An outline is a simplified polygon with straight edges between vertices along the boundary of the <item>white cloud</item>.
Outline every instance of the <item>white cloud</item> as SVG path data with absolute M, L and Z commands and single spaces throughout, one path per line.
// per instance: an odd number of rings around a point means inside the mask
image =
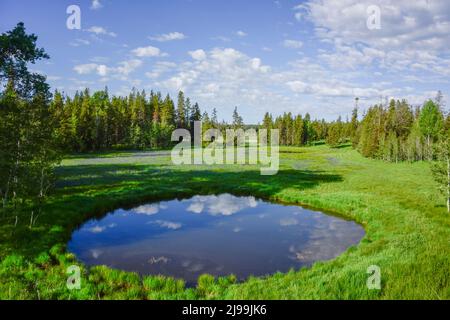
M 188 52 L 191 57 L 195 60 L 204 60 L 206 58 L 206 54 L 204 50 L 200 49 L 197 50 Z
M 156 205 L 143 205 L 133 209 L 133 213 L 134 212 L 138 214 L 149 215 L 153 215 L 158 213 L 159 211 L 159 207 Z
M 309 38 L 289 36 L 279 45 L 299 51 L 307 41 L 317 48 L 317 53 L 310 54 L 308 49 L 299 59 L 270 67 L 261 57 L 247 55 L 242 51 L 227 47 L 189 51 L 185 61 L 155 63 L 146 70 L 147 86 L 175 94 L 180 88 L 206 108 L 215 107 L 227 114 L 230 106 L 237 105 L 241 113 L 252 116 L 255 123 L 266 110 L 278 115 L 284 111 L 298 113 L 310 112 L 313 117 L 335 118 L 338 114 L 344 116 L 351 112 L 354 97 L 359 96 L 362 109 L 380 101 L 380 96 L 408 97 L 412 101 L 418 101 L 427 95 L 433 88 L 444 90 L 450 81 L 450 2 L 440 1 L 399 1 L 377 0 L 375 4 L 381 7 L 381 30 L 368 30 L 366 26 L 366 7 L 374 1 L 367 0 L 355 1 L 309 0 L 295 7 L 292 12 L 294 18 L 301 22 L 303 36 L 305 24 L 312 33 Z M 111 64 L 106 61 L 90 61 L 94 64 L 76 65 L 78 74 L 97 74 L 103 77 L 124 79 L 143 62 Z M 135 57 L 160 57 L 166 55 L 159 50 L 143 47 L 131 51 Z M 167 41 L 181 37 L 175 32 L 153 37 L 157 41 Z M 283 48 L 261 48 L 265 51 L 273 50 L 274 55 Z M 232 41 L 224 37 L 215 37 L 215 41 Z M 97 29 L 95 34 L 103 34 L 109 31 Z
M 92 0 L 92 3 L 90 8 L 93 10 L 97 10 L 103 7 L 103 4 L 99 1 L 101 0 Z
M 83 45 L 89 45 L 90 43 L 90 41 L 83 39 L 78 39 L 80 38 L 76 39 L 70 42 L 69 45 L 76 47 Z
M 246 37 L 248 34 L 245 32 L 241 30 L 240 30 L 236 32 L 236 35 L 240 37 Z
M 149 78 L 154 79 L 158 78 L 163 74 L 173 69 L 177 66 L 174 62 L 166 61 L 157 61 L 151 72 L 146 72 L 145 75 Z
M 181 40 L 186 38 L 186 37 L 183 33 L 177 32 L 170 32 L 170 33 L 158 35 L 153 37 L 149 37 L 149 39 L 161 42 L 164 42 L 176 40 Z
M 194 53 L 190 53 L 191 57 L 198 58 L 192 62 L 187 62 L 180 65 L 177 73 L 159 84 L 171 90 L 176 91 L 183 88 L 192 87 L 202 92 L 195 92 L 196 95 L 211 95 L 211 92 L 204 90 L 212 83 L 219 83 L 221 88 L 220 94 L 223 94 L 236 96 L 236 90 L 247 87 L 259 81 L 261 74 L 266 74 L 271 70 L 268 66 L 263 64 L 259 58 L 251 58 L 241 52 L 231 48 L 215 48 L 207 53 L 199 51 Z
M 138 57 L 156 57 L 167 56 L 167 54 L 161 52 L 161 51 L 159 48 L 151 46 L 146 46 L 148 47 L 140 47 L 133 50 L 132 49 L 132 53 Z
M 105 65 L 100 65 L 97 67 L 97 71 L 98 75 L 102 76 L 106 76 L 108 73 L 108 67 Z
M 187 209 L 187 211 L 199 214 L 200 213 L 202 213 L 204 209 L 204 203 L 200 201 L 195 202 L 191 203 Z
M 149 222 L 151 224 L 156 224 L 160 226 L 168 229 L 175 230 L 180 229 L 182 226 L 182 224 L 180 223 L 168 221 L 162 220 L 158 220 Z
M 289 48 L 299 49 L 300 48 L 304 45 L 303 44 L 301 41 L 295 40 L 287 39 L 283 41 L 283 43 L 284 47 Z
M 253 208 L 257 206 L 257 200 L 253 197 L 236 197 L 229 194 L 223 194 L 218 196 L 213 195 L 209 196 L 197 196 L 187 201 L 191 202 L 186 211 L 188 211 L 199 214 L 205 211 L 211 215 L 226 215 L 224 216 L 232 215 L 247 208 Z
M 118 66 L 115 70 L 120 74 L 127 75 L 135 70 L 142 65 L 142 61 L 137 59 L 130 59 L 132 60 L 123 61 L 119 63 L 119 68 Z
M 75 71 L 79 74 L 89 74 L 97 70 L 98 65 L 94 63 L 89 63 L 91 64 L 85 64 L 77 65 L 74 67 L 74 71 Z
M 76 65 L 73 69 L 76 72 L 81 75 L 91 74 L 94 73 L 102 77 L 112 74 L 114 77 L 119 78 L 123 80 L 132 72 L 142 65 L 142 61 L 137 59 L 132 59 L 120 62 L 119 62 L 117 67 L 109 67 L 103 64 L 92 63 Z
M 154 215 L 160 212 L 160 210 L 164 210 L 168 208 L 166 205 L 162 204 L 145 204 L 147 205 L 142 205 L 138 207 L 131 210 L 131 212 L 138 214 L 147 215 Z
M 331 39 L 340 38 L 346 43 L 362 42 L 370 44 L 376 47 L 421 47 L 425 40 L 434 39 L 434 47 L 446 48 L 450 34 L 450 3 L 446 1 L 416 1 L 412 2 L 407 0 L 380 0 L 375 3 L 371 0 L 350 0 L 344 1 L 322 0 L 312 0 L 297 9 L 305 14 L 305 18 L 313 23 L 319 36 Z M 368 16 L 366 11 L 369 6 L 374 4 L 379 5 L 381 13 L 381 30 L 369 30 L 365 24 Z
M 99 26 L 93 26 L 86 30 L 84 30 L 90 33 L 92 33 L 96 35 L 107 35 L 112 37 L 116 37 L 117 36 L 116 33 L 112 32 L 109 32 L 106 28 Z
M 346 68 L 356 68 L 360 66 L 367 66 L 408 72 L 413 68 L 447 76 L 448 72 L 444 71 L 448 65 L 448 60 L 450 36 L 450 1 L 435 1 L 379 0 L 375 4 L 379 6 L 381 15 L 381 30 L 371 30 L 366 26 L 368 6 L 374 4 L 372 0 L 359 1 L 355 0 L 340 1 L 324 0 L 312 0 L 295 8 L 296 12 L 301 14 L 303 18 L 313 24 L 316 35 L 320 40 L 334 45 L 333 49 L 319 57 L 333 67 Z

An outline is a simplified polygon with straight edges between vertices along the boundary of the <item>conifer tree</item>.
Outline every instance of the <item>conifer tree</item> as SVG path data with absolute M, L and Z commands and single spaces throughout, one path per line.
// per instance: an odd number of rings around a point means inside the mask
M 176 119 L 177 127 L 180 128 L 186 128 L 186 122 L 185 103 L 185 99 L 183 91 L 180 91 L 178 94 L 177 110 L 176 115 Z

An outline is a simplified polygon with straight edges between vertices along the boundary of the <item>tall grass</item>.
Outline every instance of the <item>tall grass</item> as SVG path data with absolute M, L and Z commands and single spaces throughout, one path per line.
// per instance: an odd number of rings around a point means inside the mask
M 30 230 L 28 209 L 4 216 L 0 228 L 0 299 L 268 299 L 450 299 L 450 217 L 446 212 L 444 199 L 437 192 L 427 163 L 388 163 L 363 158 L 351 148 L 331 149 L 323 145 L 306 148 L 281 148 L 281 171 L 275 176 L 261 176 L 258 166 L 171 166 L 167 152 L 149 156 L 132 153 L 102 154 L 100 158 L 80 156 L 67 158 L 58 170 L 59 179 L 56 191 L 45 208 L 44 213 Z M 295 203 L 339 214 L 361 223 L 366 228 L 366 235 L 358 246 L 352 247 L 334 260 L 316 263 L 312 267 L 258 278 L 252 277 L 238 284 L 232 276 L 216 279 L 206 275 L 200 277 L 197 288 L 185 288 L 184 281 L 161 276 L 140 277 L 136 274 L 110 269 L 103 266 L 87 269 L 71 254 L 66 252 L 65 245 L 70 238 L 71 232 L 88 219 L 101 216 L 118 207 L 130 207 L 140 202 L 188 197 L 197 194 L 211 194 L 225 192 L 241 195 L 252 195 L 269 200 Z M 81 291 L 66 289 L 67 267 L 73 264 L 81 265 L 82 277 Z M 366 285 L 368 268 L 371 264 L 381 267 L 381 290 L 369 290 Z M 15 215 L 19 219 L 15 227 Z

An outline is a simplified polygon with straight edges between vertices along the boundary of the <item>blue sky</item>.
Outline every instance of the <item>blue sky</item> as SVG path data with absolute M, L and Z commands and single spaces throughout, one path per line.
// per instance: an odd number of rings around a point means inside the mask
M 50 85 L 71 95 L 76 91 L 88 87 L 94 90 L 107 86 L 112 94 L 125 95 L 132 89 L 159 90 L 174 96 L 181 89 L 204 109 L 209 111 L 216 106 L 220 117 L 229 120 L 234 106 L 238 107 L 246 122 L 257 123 L 267 110 L 276 115 L 286 112 L 303 113 L 309 112 L 313 117 L 331 119 L 349 115 L 354 104 L 354 98 L 359 96 L 361 109 L 386 98 L 407 98 L 412 104 L 420 104 L 441 89 L 448 98 L 450 69 L 450 1 L 419 0 L 414 2 L 402 0 L 344 1 L 318 0 L 301 1 L 285 0 L 230 0 L 224 1 L 208 0 L 134 1 L 117 0 L 51 1 L 0 0 L 0 33 L 12 29 L 17 22 L 23 21 L 28 31 L 39 35 L 38 43 L 52 56 L 49 61 L 33 65 L 32 69 L 47 75 Z M 66 26 L 67 15 L 66 10 L 69 5 L 78 5 L 81 10 L 81 30 L 69 30 Z M 370 30 L 367 26 L 367 8 L 375 3 L 380 9 L 381 29 Z

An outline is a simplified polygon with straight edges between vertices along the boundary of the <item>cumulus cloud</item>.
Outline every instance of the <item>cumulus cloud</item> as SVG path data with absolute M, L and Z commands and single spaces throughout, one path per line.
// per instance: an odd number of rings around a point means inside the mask
M 167 54 L 163 53 L 159 48 L 151 46 L 146 46 L 148 47 L 139 47 L 133 50 L 132 49 L 132 54 L 133 54 L 138 57 L 156 57 L 167 56 Z
M 143 205 L 133 209 L 134 212 L 138 214 L 149 215 L 153 215 L 158 213 L 159 211 L 159 207 L 156 205 Z
M 236 197 L 232 195 L 228 194 L 222 194 L 218 196 L 213 195 L 209 196 L 197 196 L 190 199 L 190 203 L 186 211 L 188 211 L 199 214 L 205 212 L 211 215 L 232 215 L 238 212 L 248 208 L 252 208 L 256 207 L 258 203 L 254 197 Z
M 137 59 L 133 59 L 124 61 L 118 63 L 117 67 L 110 67 L 104 64 L 90 63 L 77 65 L 72 69 L 76 72 L 81 75 L 85 75 L 94 73 L 99 76 L 104 77 L 108 75 L 112 75 L 116 77 L 124 79 L 128 75 L 142 65 L 142 61 Z
M 98 65 L 94 63 L 91 63 L 87 64 L 76 65 L 73 70 L 75 71 L 79 74 L 83 75 L 84 74 L 89 74 L 96 70 L 97 70 Z
M 186 37 L 183 33 L 179 32 L 170 32 L 170 33 L 149 37 L 149 39 L 160 42 L 164 42 L 177 40 L 181 40 L 186 38 Z
M 206 58 L 206 54 L 204 50 L 200 49 L 196 50 L 187 52 L 194 60 L 204 60 Z
M 112 37 L 116 37 L 117 36 L 116 33 L 108 31 L 106 28 L 99 26 L 93 26 L 88 29 L 84 30 L 90 33 L 92 33 L 96 35 L 107 35 Z
M 212 96 L 215 94 L 227 94 L 232 92 L 236 96 L 236 90 L 243 88 L 242 84 L 246 84 L 247 88 L 253 84 L 258 83 L 261 79 L 260 75 L 269 73 L 270 68 L 262 63 L 261 59 L 257 58 L 252 58 L 239 51 L 232 48 L 215 48 L 208 52 L 197 50 L 189 53 L 194 60 L 193 62 L 187 62 L 180 65 L 176 73 L 171 77 L 161 82 L 161 85 L 173 91 L 189 88 L 200 91 L 197 92 L 200 96 L 205 95 Z M 217 92 L 211 92 L 211 88 L 217 88 Z M 221 85 L 211 85 L 215 83 Z
M 177 65 L 176 63 L 168 61 L 159 61 L 154 64 L 152 71 L 146 72 L 145 74 L 147 77 L 152 79 L 156 79 L 160 77 L 164 74 L 174 69 Z
M 375 3 L 371 0 L 352 0 L 344 1 L 322 0 L 312 0 L 301 6 L 294 8 L 304 13 L 305 17 L 315 25 L 317 34 L 322 37 L 332 39 L 340 38 L 347 43 L 353 43 L 357 42 L 368 43 L 374 46 L 391 47 L 419 47 L 423 45 L 423 40 L 436 39 L 432 44 L 436 47 L 446 48 L 450 35 L 450 3 L 446 1 L 416 1 L 412 2 L 405 0 L 378 0 L 375 4 L 380 8 L 382 25 L 380 30 L 371 30 L 366 27 L 367 16 L 367 8 Z
M 248 34 L 245 32 L 241 30 L 240 30 L 236 32 L 236 35 L 239 37 L 246 37 Z
M 162 204 L 150 204 L 142 205 L 136 208 L 132 209 L 132 212 L 137 214 L 148 215 L 154 215 L 160 212 L 160 210 L 164 210 L 168 208 L 166 204 L 160 203 Z
M 368 16 L 367 8 L 374 3 L 370 0 L 359 1 L 355 0 L 342 1 L 322 0 L 312 0 L 294 8 L 296 14 L 300 14 L 307 21 L 312 22 L 317 37 L 323 41 L 334 45 L 334 50 L 320 55 L 321 59 L 333 67 L 346 68 L 356 68 L 360 66 L 374 66 L 387 69 L 393 68 L 397 70 L 408 71 L 412 67 L 447 76 L 448 72 L 444 71 L 449 64 L 448 60 L 450 36 L 450 1 L 435 1 L 379 0 L 375 4 L 380 8 L 381 20 L 381 29 L 371 30 L 366 26 Z

